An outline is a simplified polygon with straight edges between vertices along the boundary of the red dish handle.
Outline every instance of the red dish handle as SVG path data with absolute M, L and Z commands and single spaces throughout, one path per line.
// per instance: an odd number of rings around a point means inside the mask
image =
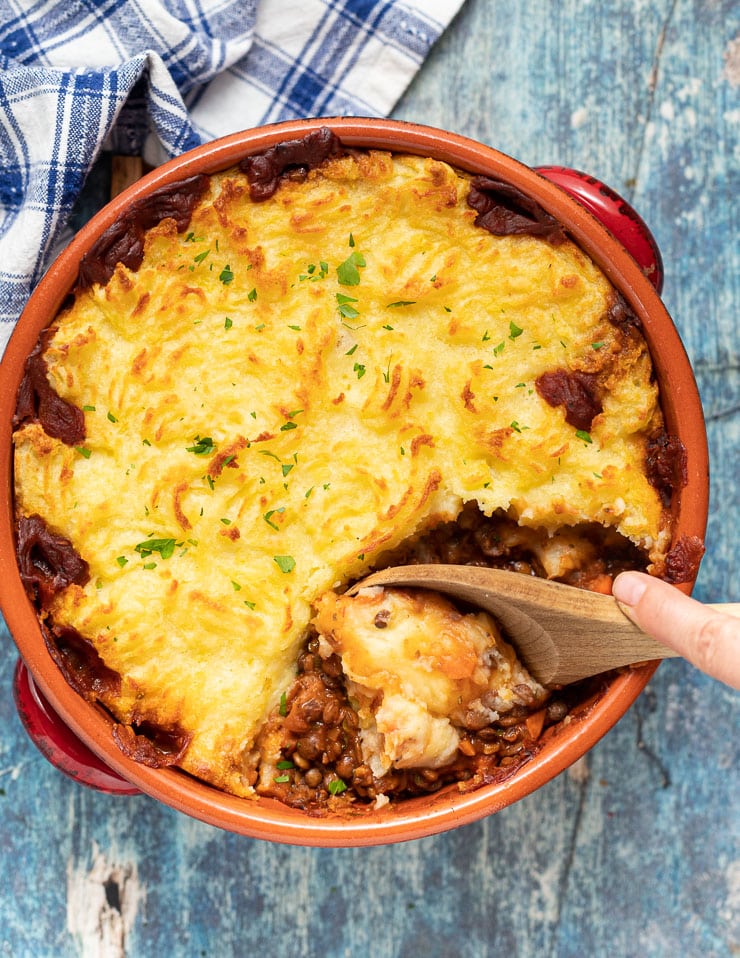
M 140 794 L 139 789 L 120 776 L 95 755 L 69 728 L 56 713 L 37 687 L 23 661 L 19 658 L 14 673 L 13 688 L 16 707 L 22 723 L 32 741 L 53 766 L 77 782 L 106 793 L 126 795 Z
M 612 189 L 594 177 L 575 169 L 557 166 L 536 167 L 537 172 L 561 188 L 593 214 L 631 254 L 658 292 L 662 291 L 664 275 L 662 259 L 658 245 L 645 222 L 628 202 Z

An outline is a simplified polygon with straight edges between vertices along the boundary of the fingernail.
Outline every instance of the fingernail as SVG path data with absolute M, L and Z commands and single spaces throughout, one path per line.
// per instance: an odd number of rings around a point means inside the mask
M 645 592 L 647 584 L 643 577 L 640 573 L 630 572 L 625 572 L 619 574 L 614 581 L 612 591 L 615 598 L 620 602 L 628 606 L 633 607 L 638 604 Z

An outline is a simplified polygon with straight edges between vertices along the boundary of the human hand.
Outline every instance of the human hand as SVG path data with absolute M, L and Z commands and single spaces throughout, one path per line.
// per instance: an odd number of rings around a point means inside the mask
M 703 672 L 735 688 L 740 690 L 740 619 L 708 607 L 685 595 L 673 586 L 648 574 L 629 571 L 617 576 L 613 584 L 613 594 L 629 617 L 644 631 L 665 645 L 673 649 Z

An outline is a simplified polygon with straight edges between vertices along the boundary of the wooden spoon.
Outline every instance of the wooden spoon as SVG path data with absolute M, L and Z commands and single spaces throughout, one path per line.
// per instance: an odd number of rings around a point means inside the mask
M 624 665 L 676 656 L 676 652 L 662 645 L 640 630 L 624 613 L 614 597 L 592 592 L 555 582 L 514 572 L 475 566 L 435 564 L 388 567 L 354 584 L 347 594 L 354 594 L 361 588 L 372 586 L 403 586 L 424 588 L 445 594 L 491 613 L 500 624 L 530 673 L 543 685 L 567 684 Z M 740 616 L 740 604 L 716 604 L 710 607 Z

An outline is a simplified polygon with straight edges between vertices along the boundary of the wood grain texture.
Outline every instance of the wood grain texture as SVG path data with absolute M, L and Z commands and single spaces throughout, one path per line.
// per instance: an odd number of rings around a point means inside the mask
M 476 958 L 480 956 L 532 958 L 733 956 L 740 952 L 738 696 L 679 661 L 665 662 L 633 708 L 587 757 L 528 799 L 476 825 L 408 845 L 333 851 L 293 848 L 245 839 L 199 824 L 146 798 L 114 798 L 85 790 L 54 771 L 26 739 L 9 695 L 15 649 L 4 631 L 0 645 L 0 847 L 3 875 L 0 899 L 0 955 L 24 956 L 268 956 Z M 710 602 L 740 599 L 738 537 L 740 413 L 738 196 L 740 192 L 740 10 L 736 0 L 517 0 L 468 0 L 395 110 L 395 116 L 446 127 L 483 140 L 529 164 L 567 163 L 600 177 L 632 201 L 656 234 L 667 267 L 664 299 L 687 345 L 705 405 L 713 473 L 708 548 L 696 595 Z

